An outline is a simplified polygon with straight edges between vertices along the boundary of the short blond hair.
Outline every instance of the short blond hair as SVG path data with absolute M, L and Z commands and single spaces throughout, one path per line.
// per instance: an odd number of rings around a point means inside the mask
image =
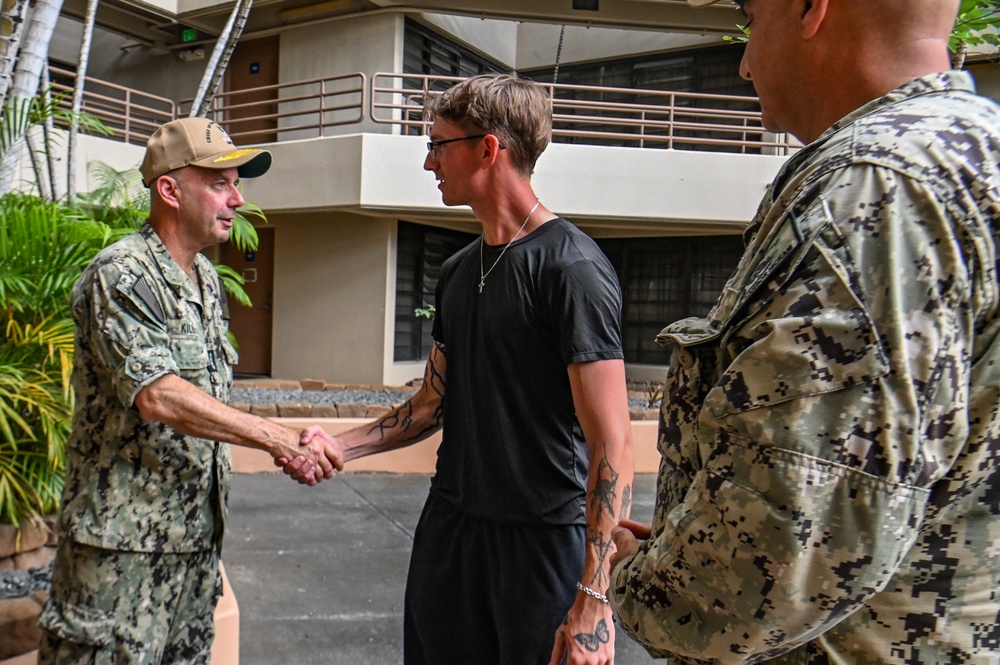
M 550 99 L 545 88 L 536 82 L 504 74 L 484 74 L 469 78 L 456 84 L 434 100 L 429 109 L 429 119 L 440 118 L 471 132 L 494 134 L 510 153 L 512 162 L 520 175 L 527 178 L 531 176 L 538 158 L 550 142 L 552 127 L 552 113 Z

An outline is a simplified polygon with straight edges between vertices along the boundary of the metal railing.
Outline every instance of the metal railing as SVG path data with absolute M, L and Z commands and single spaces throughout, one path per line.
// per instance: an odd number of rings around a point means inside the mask
M 790 136 L 770 133 L 762 125 L 757 98 L 749 97 L 545 83 L 553 108 L 553 141 L 568 143 L 786 155 L 800 145 Z M 362 73 L 353 73 L 220 93 L 213 101 L 212 115 L 239 143 L 280 141 L 330 136 L 333 128 L 366 122 L 397 127 L 401 133 L 426 135 L 431 125 L 425 112 L 426 102 L 462 78 L 377 72 L 369 79 Z M 88 77 L 82 110 L 101 119 L 122 140 L 142 145 L 158 124 L 184 115 L 192 100 L 173 101 Z M 71 91 L 73 73 L 52 67 L 56 91 Z
M 553 140 L 573 143 L 710 150 L 747 153 L 787 154 L 800 145 L 788 135 L 770 133 L 763 127 L 757 98 L 750 97 L 543 83 L 549 93 L 553 111 Z M 372 78 L 369 112 L 373 122 L 402 126 L 404 133 L 427 134 L 431 124 L 424 111 L 427 101 L 462 78 L 458 77 L 428 76 L 391 73 L 375 73 Z
M 113 133 L 113 137 L 124 142 L 143 146 L 156 127 L 177 117 L 177 105 L 172 100 L 121 86 L 87 76 L 80 110 L 101 120 Z M 50 66 L 50 76 L 54 93 L 61 95 L 60 108 L 71 109 L 75 72 Z
M 363 73 L 346 74 L 219 93 L 214 97 L 211 112 L 213 118 L 225 126 L 229 135 L 239 142 L 262 142 L 328 136 L 330 127 L 357 124 L 363 120 L 367 78 Z M 181 100 L 178 110 L 182 113 L 190 108 L 191 100 Z

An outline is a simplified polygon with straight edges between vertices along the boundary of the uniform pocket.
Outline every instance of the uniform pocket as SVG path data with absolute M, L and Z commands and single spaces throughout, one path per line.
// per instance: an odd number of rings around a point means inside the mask
M 706 398 L 706 406 L 715 418 L 808 396 L 826 393 L 871 381 L 889 373 L 889 360 L 869 312 L 840 268 L 837 258 L 829 248 L 818 243 L 813 246 L 786 281 L 746 319 L 725 335 L 722 351 L 732 359 Z
M 50 602 L 46 604 L 40 616 L 38 626 L 61 639 L 75 644 L 102 647 L 110 646 L 114 641 L 114 623 L 111 614 L 85 606 L 66 603 L 58 604 Z
M 206 349 L 204 339 L 198 336 L 192 335 L 177 334 L 170 337 L 170 343 L 171 355 L 177 366 L 179 376 L 199 387 L 209 386 L 208 374 L 210 359 Z

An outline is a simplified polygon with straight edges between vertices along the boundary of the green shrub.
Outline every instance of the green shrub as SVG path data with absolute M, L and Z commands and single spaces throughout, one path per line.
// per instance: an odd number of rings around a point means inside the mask
M 62 490 L 64 451 L 74 405 L 70 382 L 74 342 L 69 300 L 72 285 L 96 253 L 120 234 L 106 224 L 92 220 L 74 209 L 26 194 L 12 193 L 0 197 L 0 522 L 19 524 L 32 517 L 56 510 Z

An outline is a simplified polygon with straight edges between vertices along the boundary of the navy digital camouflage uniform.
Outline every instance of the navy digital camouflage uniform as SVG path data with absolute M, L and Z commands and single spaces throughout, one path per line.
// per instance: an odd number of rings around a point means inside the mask
M 199 286 L 174 262 L 149 224 L 98 254 L 72 290 L 72 310 L 77 328 L 73 380 L 77 400 L 73 430 L 67 446 L 67 474 L 59 523 L 60 539 L 52 590 L 39 624 L 44 628 L 42 655 L 54 662 L 72 662 L 90 649 L 115 662 L 206 662 L 213 637 L 212 613 L 221 590 L 218 559 L 224 527 L 231 474 L 229 445 L 180 434 L 160 422 L 143 422 L 133 400 L 144 387 L 171 372 L 221 401 L 228 402 L 236 353 L 226 338 L 228 316 L 224 293 L 211 263 L 199 253 L 194 264 Z M 164 620 L 170 631 L 156 626 Z
M 610 594 L 620 625 L 654 654 L 685 663 L 967 663 L 1000 663 L 1000 291 L 997 258 L 1000 209 L 1000 107 L 975 94 L 968 74 L 950 72 L 919 78 L 854 112 L 790 159 L 774 181 L 749 229 L 746 254 L 707 319 L 687 319 L 666 327 L 659 338 L 674 345 L 660 420 L 661 463 L 652 538 L 614 569 Z

